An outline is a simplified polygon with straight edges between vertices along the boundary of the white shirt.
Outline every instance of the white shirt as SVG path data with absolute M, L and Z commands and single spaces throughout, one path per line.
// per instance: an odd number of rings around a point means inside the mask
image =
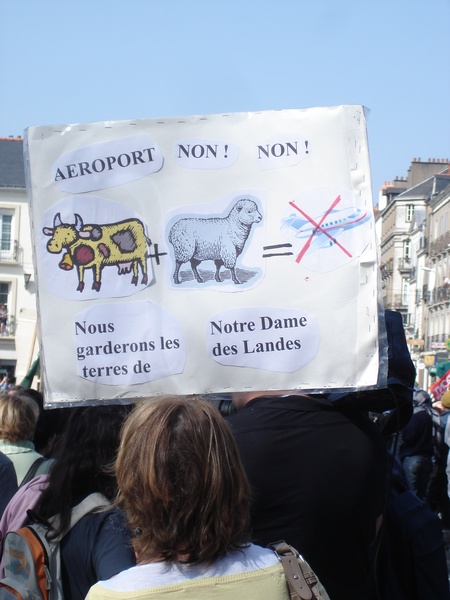
M 162 562 L 139 565 L 126 570 L 106 581 L 99 582 L 101 586 L 107 589 L 120 592 L 134 591 L 148 588 L 168 585 L 196 578 L 226 576 L 260 569 L 278 564 L 278 560 L 274 552 L 269 549 L 251 544 L 247 547 L 233 552 L 209 566 L 201 565 L 188 565 L 181 563 L 174 563 Z

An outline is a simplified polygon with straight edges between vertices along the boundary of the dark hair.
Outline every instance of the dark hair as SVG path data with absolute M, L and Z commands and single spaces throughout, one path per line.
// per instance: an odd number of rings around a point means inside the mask
M 9 395 L 22 395 L 27 396 L 31 398 L 36 402 L 38 406 L 40 411 L 44 411 L 44 402 L 42 393 L 34 389 L 30 388 L 26 388 L 19 385 L 15 385 L 10 387 L 9 387 L 6 393 Z
M 116 481 L 112 467 L 115 459 L 119 443 L 120 430 L 124 419 L 130 410 L 128 406 L 114 405 L 72 408 L 66 427 L 60 439 L 55 456 L 55 462 L 50 472 L 48 487 L 42 492 L 34 512 L 43 520 L 60 514 L 60 526 L 55 533 L 59 533 L 68 528 L 72 508 L 90 494 L 96 492 L 102 493 L 109 500 L 113 500 L 117 491 Z
M 117 504 L 124 509 L 131 531 L 138 532 L 133 542 L 139 563 L 155 560 L 184 562 L 190 564 L 211 563 L 228 552 L 244 546 L 248 541 L 248 531 L 250 503 L 250 490 L 230 428 L 215 407 L 205 401 L 175 397 L 162 397 L 145 401 L 130 414 L 124 425 L 116 466 L 116 472 L 119 491 Z

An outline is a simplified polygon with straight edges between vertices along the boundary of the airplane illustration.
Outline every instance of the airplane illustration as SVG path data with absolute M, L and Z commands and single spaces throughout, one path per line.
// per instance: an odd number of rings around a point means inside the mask
M 323 214 L 313 218 L 306 218 L 294 213 L 282 220 L 282 228 L 290 228 L 296 231 L 295 238 L 312 238 L 311 242 L 308 249 L 313 252 L 322 248 L 329 247 L 338 244 L 337 237 L 343 232 L 359 226 L 366 222 L 370 219 L 370 213 L 354 206 L 341 209 L 335 209 L 326 213 L 325 220 Z

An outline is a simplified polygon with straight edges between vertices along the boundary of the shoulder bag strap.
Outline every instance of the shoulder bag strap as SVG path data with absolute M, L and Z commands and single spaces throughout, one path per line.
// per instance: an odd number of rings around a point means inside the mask
M 47 458 L 43 456 L 41 456 L 34 461 L 23 479 L 19 487 L 21 487 L 27 483 L 32 479 L 33 479 L 37 471 L 41 464 L 47 460 Z
M 268 546 L 273 550 L 283 566 L 291 600 L 323 600 L 318 588 L 318 580 L 315 574 L 304 560 L 294 548 L 283 541 L 273 543 Z M 316 590 L 311 590 L 314 585 Z

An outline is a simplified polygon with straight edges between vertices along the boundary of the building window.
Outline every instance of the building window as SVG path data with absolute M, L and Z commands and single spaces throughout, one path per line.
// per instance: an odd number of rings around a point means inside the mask
M 16 260 L 15 251 L 15 244 L 13 238 L 13 217 L 14 213 L 12 210 L 0 209 L 0 261 L 6 261 L 8 262 Z
M 8 215 L 2 214 L 4 215 L 0 215 L 1 223 L 1 250 L 10 250 L 11 246 L 11 239 L 12 215 Z
M 13 315 L 11 315 L 11 282 L 0 282 L 0 335 L 2 336 L 6 335 L 11 336 L 15 334 L 15 320 Z
M 410 240 L 406 240 L 404 243 L 404 257 L 405 261 L 409 261 L 411 257 L 411 242 Z
M 405 278 L 403 278 L 402 281 L 402 304 L 404 305 L 408 305 L 409 281 Z
M 413 220 L 414 214 L 414 205 L 410 204 L 409 203 L 406 207 L 406 222 L 410 222 Z
M 10 283 L 0 282 L 0 304 L 5 304 L 7 307 L 9 298 Z

